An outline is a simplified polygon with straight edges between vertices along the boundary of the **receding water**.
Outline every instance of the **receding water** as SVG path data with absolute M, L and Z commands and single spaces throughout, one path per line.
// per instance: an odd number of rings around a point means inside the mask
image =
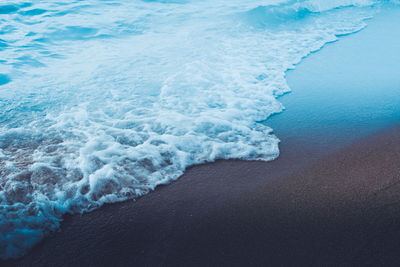
M 341 38 L 339 45 L 329 44 L 322 50 L 305 59 L 297 66 L 295 71 L 288 71 L 287 80 L 293 92 L 278 99 L 287 107 L 285 111 L 267 120 L 267 124 L 272 127 L 282 142 L 298 142 L 312 146 L 326 148 L 335 146 L 332 142 L 342 145 L 368 135 L 400 121 L 400 31 L 400 9 L 391 7 L 374 17 L 365 29 L 359 33 Z

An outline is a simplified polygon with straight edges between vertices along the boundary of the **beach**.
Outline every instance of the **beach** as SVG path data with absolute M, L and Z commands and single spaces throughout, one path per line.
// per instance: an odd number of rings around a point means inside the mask
M 398 50 L 400 44 L 395 35 L 399 32 L 393 19 L 399 14 L 398 9 L 387 11 L 369 22 L 369 26 L 360 32 L 343 38 L 307 58 L 288 74 L 288 80 L 293 92 L 280 98 L 287 110 L 267 120 L 266 124 L 272 127 L 281 141 L 279 158 L 270 162 L 237 160 L 223 160 L 190 167 L 177 181 L 157 187 L 155 191 L 133 201 L 105 205 L 98 210 L 80 215 L 66 215 L 60 229 L 42 241 L 21 259 L 5 261 L 3 266 L 398 266 L 400 259 L 400 157 L 399 92 L 400 88 Z M 318 97 L 331 97 L 344 96 L 327 104 Z M 325 90 L 330 93 L 313 94 L 313 90 Z M 371 46 L 375 49 L 375 56 L 369 57 Z M 328 67 L 321 70 L 321 62 Z M 347 75 L 349 69 L 356 75 Z M 298 96 L 307 90 L 304 95 L 311 98 Z M 307 110 L 305 114 L 295 108 Z
M 103 266 L 219 266 L 223 265 L 242 266 L 338 266 L 396 266 L 399 260 L 400 220 L 399 188 L 400 180 L 398 169 L 400 161 L 400 128 L 397 126 L 356 143 L 328 156 L 310 163 L 310 167 L 286 169 L 291 160 L 283 155 L 277 160 L 270 163 L 238 161 L 222 161 L 192 168 L 172 186 L 164 186 L 135 202 L 108 205 L 99 210 L 80 216 L 67 216 L 60 231 L 45 240 L 18 262 L 17 266 Z M 251 177 L 250 182 L 243 177 Z

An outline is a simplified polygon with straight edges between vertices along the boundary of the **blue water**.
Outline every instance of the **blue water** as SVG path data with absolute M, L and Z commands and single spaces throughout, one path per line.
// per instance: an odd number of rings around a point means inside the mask
M 222 158 L 273 160 L 279 155 L 278 140 L 266 122 L 267 118 L 283 110 L 283 105 L 275 98 L 290 91 L 285 79 L 285 72 L 309 54 L 341 36 L 359 31 L 389 1 L 343 0 L 328 1 L 320 0 L 296 1 L 273 0 L 215 1 L 168 0 L 158 1 L 119 0 L 49 1 L 36 2 L 14 1 L 0 4 L 0 258 L 19 257 L 47 234 L 57 229 L 63 214 L 90 211 L 104 204 L 133 198 L 147 193 L 158 185 L 177 179 L 188 166 Z
M 296 144 L 301 144 L 316 149 L 330 151 L 334 148 L 345 145 L 399 122 L 400 116 L 400 28 L 400 7 L 386 6 L 375 16 L 361 32 L 340 38 L 339 42 L 326 45 L 322 50 L 307 57 L 298 65 L 294 71 L 288 71 L 286 79 L 293 91 L 279 99 L 286 107 L 285 111 L 268 119 L 266 123 L 273 128 L 275 133 L 286 147 Z

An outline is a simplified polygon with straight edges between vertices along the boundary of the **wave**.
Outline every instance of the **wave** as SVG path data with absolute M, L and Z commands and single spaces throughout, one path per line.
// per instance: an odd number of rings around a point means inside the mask
M 371 17 L 378 8 L 379 2 L 368 1 L 243 1 L 239 4 L 228 1 L 121 1 L 116 2 L 98 1 L 61 2 L 46 1 L 36 4 L 18 3 L 0 6 L 0 13 L 6 23 L 1 26 L 1 45 L 0 104 L 0 258 L 19 257 L 46 235 L 58 228 L 64 214 L 90 211 L 104 204 L 135 198 L 155 189 L 157 185 L 168 183 L 178 178 L 188 166 L 221 159 L 236 158 L 250 160 L 272 160 L 279 156 L 279 140 L 268 125 L 268 117 L 285 109 L 276 97 L 290 91 L 285 79 L 285 72 L 310 53 L 319 49 L 325 44 L 336 40 L 339 35 L 357 31 L 365 27 L 365 19 Z

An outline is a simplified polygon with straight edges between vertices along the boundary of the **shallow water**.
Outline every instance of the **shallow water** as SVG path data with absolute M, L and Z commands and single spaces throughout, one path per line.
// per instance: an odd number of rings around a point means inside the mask
M 19 257 L 44 236 L 58 227 L 63 214 L 90 211 L 107 202 L 116 202 L 143 195 L 159 185 L 178 178 L 188 166 L 222 158 L 233 158 L 271 160 L 277 157 L 279 140 L 272 132 L 266 119 L 271 115 L 282 111 L 283 105 L 275 98 L 290 91 L 285 79 L 285 72 L 307 55 L 343 35 L 358 31 L 366 25 L 366 19 L 375 15 L 387 1 L 283 1 L 277 0 L 232 2 L 228 1 L 112 1 L 87 0 L 83 1 L 42 1 L 38 3 L 16 2 L 0 5 L 0 258 Z
M 348 144 L 398 122 L 400 118 L 400 27 L 400 8 L 389 7 L 385 8 L 370 21 L 365 29 L 355 35 L 349 35 L 340 39 L 339 45 L 329 44 L 321 50 L 304 59 L 297 67 L 295 71 L 288 71 L 286 79 L 293 92 L 278 99 L 286 107 L 285 111 L 269 118 L 267 122 L 283 143 L 300 143 L 317 148 L 330 150 Z

